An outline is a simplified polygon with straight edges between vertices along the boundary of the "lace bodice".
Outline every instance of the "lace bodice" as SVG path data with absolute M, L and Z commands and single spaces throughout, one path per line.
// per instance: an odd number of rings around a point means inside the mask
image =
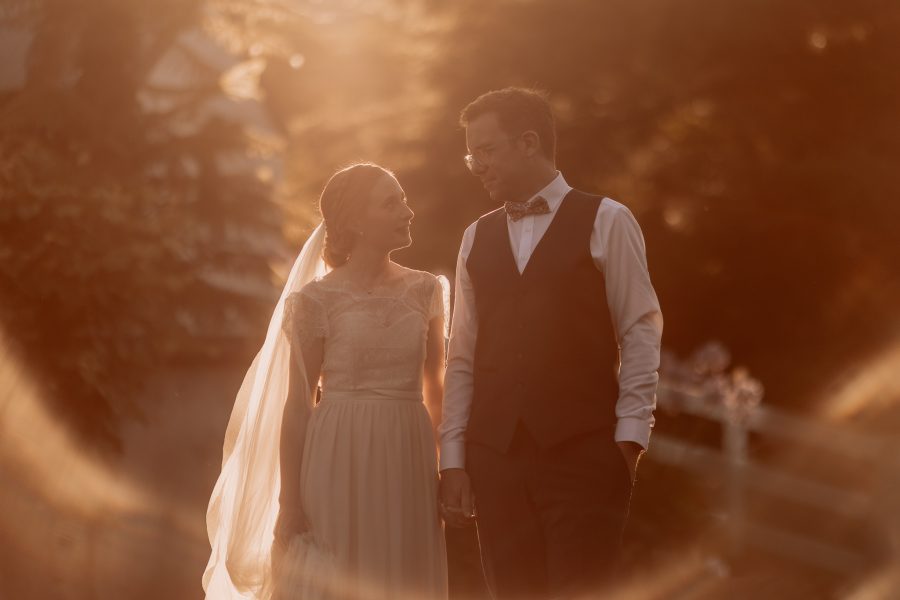
M 378 286 L 369 293 L 355 289 L 350 284 L 325 277 L 310 283 L 286 299 L 283 327 L 293 346 L 301 347 L 317 338 L 323 338 L 324 342 L 321 382 L 324 395 L 331 391 L 386 390 L 393 391 L 421 391 L 428 324 L 435 317 L 447 315 L 449 298 L 447 279 L 426 272 L 404 269 L 399 276 Z

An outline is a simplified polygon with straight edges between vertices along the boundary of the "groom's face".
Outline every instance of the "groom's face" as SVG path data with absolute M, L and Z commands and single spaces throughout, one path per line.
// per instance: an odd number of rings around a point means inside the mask
M 514 136 L 503 130 L 495 113 L 485 113 L 470 121 L 466 129 L 466 141 L 469 152 L 474 159 L 471 164 L 471 172 L 479 178 L 493 200 L 497 201 L 518 200 L 529 166 L 529 162 L 517 143 L 519 136 Z

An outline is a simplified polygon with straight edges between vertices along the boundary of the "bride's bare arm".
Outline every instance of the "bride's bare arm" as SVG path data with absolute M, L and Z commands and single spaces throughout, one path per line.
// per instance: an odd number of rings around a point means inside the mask
M 323 353 L 323 340 L 320 338 L 304 342 L 300 351 L 303 357 L 302 365 L 295 355 L 296 350 L 292 348 L 291 353 L 288 393 L 284 410 L 280 443 L 280 452 L 281 486 L 280 503 L 282 512 L 293 512 L 293 508 L 300 509 L 300 474 L 308 420 L 313 403 L 321 369 Z
M 444 386 L 445 360 L 445 329 L 443 317 L 437 317 L 430 320 L 428 330 L 426 349 L 426 358 L 424 368 L 424 380 L 423 390 L 425 405 L 429 412 L 436 438 L 437 440 L 437 428 L 441 419 Z

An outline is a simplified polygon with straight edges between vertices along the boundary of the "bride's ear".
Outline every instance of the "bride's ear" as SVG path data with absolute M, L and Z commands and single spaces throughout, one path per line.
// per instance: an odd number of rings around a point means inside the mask
M 346 226 L 346 231 L 349 237 L 355 239 L 361 237 L 363 234 L 362 219 L 358 215 L 354 215 L 348 218 Z

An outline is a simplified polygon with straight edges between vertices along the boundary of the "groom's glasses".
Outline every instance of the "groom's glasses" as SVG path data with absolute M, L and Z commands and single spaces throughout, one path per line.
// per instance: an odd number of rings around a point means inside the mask
M 487 149 L 479 149 L 470 154 L 464 156 L 463 159 L 470 172 L 474 172 L 477 167 L 486 167 L 490 165 L 491 159 L 494 150 L 492 147 Z
M 491 165 L 494 159 L 497 149 L 496 145 L 477 148 L 470 154 L 464 156 L 463 159 L 467 167 L 471 172 L 475 171 L 477 167 L 487 167 Z M 519 136 L 509 136 L 506 140 L 511 141 Z

